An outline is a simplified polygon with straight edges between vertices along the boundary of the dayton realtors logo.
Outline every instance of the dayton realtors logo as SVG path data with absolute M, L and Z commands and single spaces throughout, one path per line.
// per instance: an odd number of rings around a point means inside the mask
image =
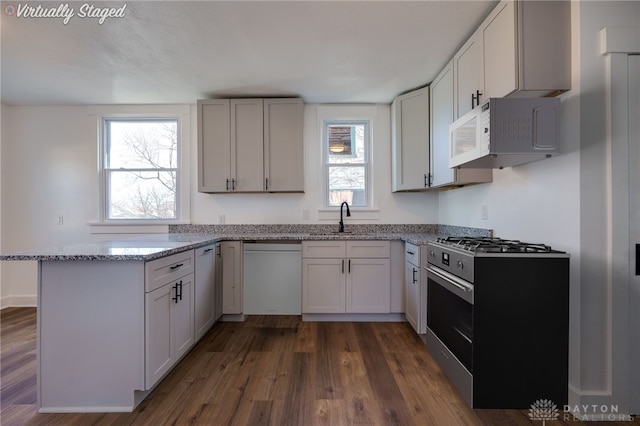
M 561 412 L 553 401 L 546 399 L 539 399 L 530 406 L 528 418 L 533 421 L 542 421 L 543 426 L 548 421 L 560 420 L 564 422 L 577 421 L 634 421 L 634 417 L 628 414 L 619 413 L 618 405 L 564 405 Z
M 556 420 L 560 414 L 558 409 L 556 405 L 550 400 L 545 399 L 541 399 L 534 402 L 531 406 L 529 413 L 529 418 L 533 421 L 537 420 L 541 420 L 544 426 L 548 419 L 549 421 Z
M 18 18 L 48 18 L 61 19 L 64 25 L 68 24 L 72 18 L 76 17 L 81 18 L 89 18 L 96 19 L 101 26 L 108 18 L 124 18 L 127 5 L 126 3 L 119 7 L 97 7 L 88 3 L 82 4 L 77 10 L 66 3 L 55 6 L 42 6 L 42 3 L 35 6 L 23 3 L 17 5 L 11 4 L 7 4 L 3 7 L 3 11 L 6 16 L 15 16 Z

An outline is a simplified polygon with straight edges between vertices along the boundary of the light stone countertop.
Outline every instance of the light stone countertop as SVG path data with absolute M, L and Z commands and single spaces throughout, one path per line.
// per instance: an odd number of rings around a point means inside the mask
M 268 225 L 231 225 L 223 226 L 201 225 L 178 225 L 170 227 L 169 234 L 158 234 L 85 244 L 72 244 L 0 254 L 0 260 L 57 261 L 99 260 L 124 261 L 148 261 L 222 241 L 300 241 L 323 240 L 401 240 L 420 245 L 444 236 L 478 234 L 490 236 L 492 231 L 472 228 L 447 227 L 443 229 L 435 225 L 353 225 L 344 233 L 337 233 L 335 226 L 285 225 L 278 226 Z

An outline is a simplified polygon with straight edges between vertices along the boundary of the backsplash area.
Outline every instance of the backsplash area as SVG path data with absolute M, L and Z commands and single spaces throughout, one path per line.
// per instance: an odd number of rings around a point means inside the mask
M 246 224 L 241 225 L 169 225 L 169 233 L 183 233 L 216 234 L 224 235 L 228 234 L 275 233 L 289 234 L 320 233 L 328 233 L 337 231 L 337 225 L 293 224 Z M 478 228 L 461 227 L 448 225 L 428 224 L 351 224 L 346 225 L 348 232 L 355 234 L 377 233 L 384 234 L 430 234 L 446 236 L 460 236 L 489 237 L 493 236 L 493 230 Z

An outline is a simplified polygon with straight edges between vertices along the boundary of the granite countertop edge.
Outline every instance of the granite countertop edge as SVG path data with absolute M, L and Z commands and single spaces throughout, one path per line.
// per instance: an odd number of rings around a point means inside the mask
M 0 254 L 0 260 L 25 261 L 149 261 L 223 241 L 293 241 L 348 240 L 396 240 L 408 242 L 418 245 L 423 245 L 438 238 L 460 233 L 467 229 L 473 230 L 476 228 L 460 228 L 461 232 L 455 228 L 429 228 L 424 232 L 402 232 L 386 231 L 378 232 L 374 229 L 360 230 L 356 229 L 350 232 L 340 233 L 331 231 L 301 232 L 253 232 L 240 229 L 239 232 L 212 232 L 206 228 L 203 233 L 187 232 L 179 232 L 182 230 L 191 231 L 199 229 L 192 227 L 165 234 L 155 234 L 148 236 L 127 238 L 95 243 L 61 245 L 61 246 Z

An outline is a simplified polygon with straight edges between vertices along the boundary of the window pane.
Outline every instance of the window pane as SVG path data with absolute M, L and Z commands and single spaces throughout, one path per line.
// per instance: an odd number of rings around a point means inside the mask
M 112 171 L 107 174 L 109 181 L 109 198 L 108 219 L 176 219 L 176 171 L 143 172 Z
M 110 168 L 177 168 L 177 120 L 141 120 L 137 121 L 131 120 L 107 120 L 107 145 L 105 167 Z
M 363 166 L 343 167 L 333 167 L 329 166 L 329 206 L 339 206 L 343 201 L 347 201 L 350 206 L 361 207 L 366 207 L 367 203 L 365 188 L 365 169 Z
M 366 126 L 363 122 L 356 124 L 328 124 L 326 133 L 329 164 L 345 164 L 349 163 L 354 164 L 361 164 L 365 162 L 365 142 Z

